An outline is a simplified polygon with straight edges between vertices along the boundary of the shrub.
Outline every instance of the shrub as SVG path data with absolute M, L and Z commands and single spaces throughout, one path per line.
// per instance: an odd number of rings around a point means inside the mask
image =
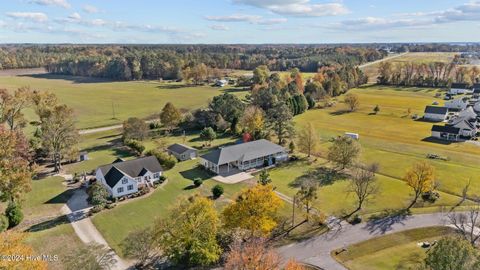
M 177 161 L 177 159 L 173 156 L 168 155 L 167 153 L 159 150 L 151 150 L 147 152 L 146 155 L 151 156 L 155 156 L 159 162 L 163 169 L 167 170 L 171 169 L 176 165 Z
M 194 179 L 194 185 L 197 187 L 201 186 L 203 183 L 202 179 L 198 178 Z
M 165 181 L 166 180 L 166 176 L 162 175 L 159 177 L 159 180 L 161 183 Z
M 5 213 L 5 215 L 8 219 L 9 224 L 9 228 L 11 228 L 17 226 L 23 219 L 23 214 L 19 205 L 13 202 L 10 202 L 7 207 Z
M 108 192 L 103 185 L 98 182 L 90 186 L 87 192 L 88 193 L 88 197 L 87 201 L 94 206 L 99 206 L 103 208 L 107 202 L 107 198 L 109 197 L 109 193 Z
M 434 191 L 430 191 L 422 194 L 422 199 L 426 202 L 434 203 L 440 196 L 440 194 L 438 192 Z
M 91 208 L 90 213 L 93 214 L 98 213 L 102 210 L 103 210 L 104 207 L 102 206 L 95 206 Z
M 137 155 L 141 155 L 145 149 L 145 145 L 144 147 L 140 142 L 136 140 L 130 139 L 131 140 L 127 140 L 123 143 L 128 147 L 131 148 Z
M 112 209 L 117 205 L 113 203 L 109 204 L 107 204 L 106 207 L 108 209 Z
M 353 225 L 358 224 L 362 222 L 362 218 L 358 215 L 356 215 L 348 222 Z
M 212 189 L 211 191 L 212 191 L 213 198 L 215 198 L 215 199 L 220 197 L 224 192 L 224 191 L 223 187 L 219 185 L 215 185 Z
M 0 215 L 0 233 L 6 230 L 9 226 L 9 221 L 7 217 L 8 216 L 2 215 Z

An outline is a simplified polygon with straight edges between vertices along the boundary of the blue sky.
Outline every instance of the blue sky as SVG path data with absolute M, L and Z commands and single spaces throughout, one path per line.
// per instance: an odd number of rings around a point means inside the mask
M 92 0 L 88 1 L 72 0 L 4 0 L 0 8 L 0 43 L 213 43 L 330 43 L 363 42 L 441 42 L 449 41 L 468 42 L 480 42 L 480 1 L 456 0 L 404 0 L 400 1 L 386 0 L 185 0 Z

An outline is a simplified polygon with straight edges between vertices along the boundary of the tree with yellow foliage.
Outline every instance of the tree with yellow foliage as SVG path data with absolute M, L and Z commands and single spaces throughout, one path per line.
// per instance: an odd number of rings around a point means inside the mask
M 180 201 L 170 212 L 168 216 L 158 221 L 155 225 L 154 229 L 155 239 L 163 253 L 167 257 L 173 262 L 177 264 L 184 264 L 188 266 L 205 266 L 216 262 L 220 257 L 221 253 L 221 249 L 217 242 L 216 238 L 219 225 L 219 220 L 218 215 L 212 201 L 204 197 L 195 196 Z
M 222 217 L 225 227 L 229 229 L 239 228 L 247 230 L 251 233 L 252 236 L 267 236 L 277 225 L 276 219 L 278 210 L 282 205 L 283 203 L 279 197 L 274 193 L 271 185 L 257 185 L 257 186 L 244 190 L 240 193 L 236 200 L 225 208 L 222 213 Z
M 433 166 L 426 162 L 418 162 L 413 165 L 407 172 L 404 178 L 407 183 L 407 185 L 411 187 L 414 193 L 414 197 L 411 203 L 406 209 L 409 209 L 416 203 L 418 199 L 423 193 L 431 191 L 434 189 L 435 183 L 434 179 L 435 177 L 435 171 Z
M 315 152 L 318 147 L 319 141 L 317 133 L 311 122 L 310 122 L 299 132 L 298 136 L 297 143 L 299 150 L 305 153 L 310 157 L 311 155 L 315 153 Z
M 253 105 L 246 108 L 240 121 L 241 126 L 244 128 L 254 136 L 264 128 L 264 113 L 262 109 L 256 106 L 253 106 Z
M 39 270 L 47 270 L 47 263 L 40 258 L 37 260 L 31 259 L 27 259 L 28 255 L 33 258 L 37 258 L 37 254 L 35 254 L 32 248 L 24 243 L 26 237 L 26 233 L 17 232 L 13 231 L 8 231 L 0 234 L 0 255 L 5 256 L 13 255 L 14 257 L 10 259 L 8 258 L 0 258 L 0 269 L 5 270 L 16 270 L 20 269 Z

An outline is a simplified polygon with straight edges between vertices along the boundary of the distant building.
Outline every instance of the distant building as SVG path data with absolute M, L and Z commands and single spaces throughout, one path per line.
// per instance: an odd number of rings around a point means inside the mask
M 426 108 L 424 112 L 424 119 L 430 121 L 438 122 L 445 121 L 448 113 L 448 109 L 447 107 L 431 106 L 426 106 Z
M 455 95 L 460 94 L 464 94 L 472 91 L 468 88 L 468 84 L 464 83 L 452 83 L 451 87 L 450 88 L 449 93 Z
M 344 135 L 347 137 L 349 137 L 355 140 L 359 140 L 359 134 L 355 133 L 346 132 Z
M 85 161 L 89 159 L 88 157 L 88 153 L 84 151 L 85 152 L 80 152 L 79 155 L 79 160 L 81 161 Z
M 196 158 L 197 156 L 197 151 L 196 149 L 186 145 L 176 143 L 171 145 L 167 148 L 167 152 L 171 155 L 175 156 L 178 160 L 183 161 Z
M 218 80 L 215 82 L 215 86 L 220 87 L 226 87 L 224 86 L 228 85 L 228 81 L 223 79 L 219 79 L 221 80 Z
M 104 185 L 110 194 L 114 198 L 128 195 L 137 192 L 142 185 L 152 185 L 159 180 L 163 170 L 156 157 L 152 156 L 125 161 L 116 160 L 114 163 L 101 166 L 96 169 L 96 179 Z
M 274 165 L 277 163 L 285 161 L 288 159 L 288 151 L 283 147 L 264 139 L 225 147 L 214 150 L 200 157 L 202 165 L 209 170 L 218 174 L 231 172 L 229 170 L 236 168 L 242 171 L 254 168 Z

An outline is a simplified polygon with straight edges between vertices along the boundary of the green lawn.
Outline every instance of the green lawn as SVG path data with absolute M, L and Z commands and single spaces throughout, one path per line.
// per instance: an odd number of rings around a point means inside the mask
M 207 196 L 211 195 L 211 188 L 218 183 L 213 180 L 206 180 L 210 178 L 203 170 L 195 168 L 198 161 L 194 160 L 182 162 L 177 164 L 171 171 L 164 172 L 168 179 L 168 183 L 154 191 L 154 193 L 145 198 L 141 198 L 137 200 L 122 204 L 111 210 L 107 210 L 95 215 L 93 221 L 95 225 L 109 243 L 111 247 L 121 254 L 120 244 L 130 231 L 152 225 L 156 219 L 165 216 L 169 209 L 178 199 L 196 194 Z M 220 209 L 228 202 L 228 198 L 232 198 L 234 194 L 238 193 L 246 184 L 227 185 L 221 184 L 224 188 L 225 192 L 223 197 L 215 201 L 215 205 Z M 201 187 L 192 189 L 193 179 L 198 177 L 206 179 Z
M 7 89 L 14 89 L 24 86 L 29 86 L 33 89 L 42 90 L 47 90 L 56 94 L 61 102 L 65 103 L 74 109 L 78 120 L 77 128 L 87 128 L 111 125 L 120 123 L 130 117 L 146 117 L 160 112 L 166 102 L 172 102 L 176 107 L 190 110 L 206 106 L 208 100 L 215 96 L 229 91 L 242 97 L 247 93 L 239 89 L 228 87 L 220 88 L 208 86 L 186 86 L 181 83 L 175 83 L 152 81 L 113 82 L 90 78 L 53 75 L 41 75 L 40 77 L 20 76 L 0 76 L 0 85 Z M 27 111 L 27 115 L 31 118 L 33 117 L 32 111 Z M 115 113 L 115 119 L 113 119 L 112 102 Z
M 65 185 L 63 184 L 64 180 L 62 177 L 49 177 L 42 179 L 32 181 L 32 191 L 26 194 L 23 204 L 23 210 L 26 219 L 33 219 L 37 217 L 52 216 L 57 215 L 63 205 L 68 199 L 69 195 Z
M 347 247 L 347 251 L 343 252 L 338 255 L 332 252 L 335 258 L 350 270 L 361 270 L 365 269 L 374 270 L 409 269 L 417 264 L 422 262 L 425 257 L 426 251 L 417 245 L 416 243 L 437 240 L 442 237 L 454 233 L 453 229 L 446 227 L 427 227 L 425 228 L 415 229 L 376 238 Z

